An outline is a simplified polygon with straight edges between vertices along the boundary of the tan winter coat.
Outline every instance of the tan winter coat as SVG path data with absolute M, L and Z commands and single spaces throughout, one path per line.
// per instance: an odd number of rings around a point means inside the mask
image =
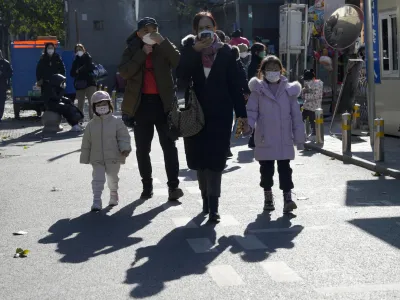
M 80 163 L 84 164 L 109 163 L 113 163 L 118 162 L 124 164 L 125 162 L 125 158 L 120 152 L 127 151 L 131 152 L 131 138 L 127 129 L 121 120 L 110 114 L 100 117 L 96 115 L 94 117 L 88 124 L 86 128 L 83 136 L 81 148 Z

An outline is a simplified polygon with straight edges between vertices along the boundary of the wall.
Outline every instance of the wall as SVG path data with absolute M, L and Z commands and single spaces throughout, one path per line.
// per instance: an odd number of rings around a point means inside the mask
M 135 30 L 136 26 L 135 14 L 133 0 L 68 0 L 68 13 L 66 14 L 68 27 L 67 49 L 72 49 L 77 41 L 74 10 L 78 11 L 78 22 L 80 42 L 83 43 L 95 62 L 101 63 L 108 71 L 110 75 L 106 83 L 110 86 L 113 84 L 114 78 L 121 55 L 125 47 L 126 38 Z M 104 30 L 95 30 L 93 21 L 103 21 Z M 87 20 L 82 20 L 82 14 L 87 15 Z
M 382 84 L 376 85 L 376 97 L 375 95 L 377 117 L 381 117 L 385 119 L 385 132 L 388 134 L 400 136 L 400 132 L 398 132 L 400 124 L 400 103 L 399 92 L 400 78 L 394 78 L 388 79 L 382 78 Z M 385 0 L 383 1 L 378 1 L 379 11 L 387 9 L 396 8 L 400 8 L 400 0 Z M 398 15 L 398 28 L 400 28 L 400 15 Z

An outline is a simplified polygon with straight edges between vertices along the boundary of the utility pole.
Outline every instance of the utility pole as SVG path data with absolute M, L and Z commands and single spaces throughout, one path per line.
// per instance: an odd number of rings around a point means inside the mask
M 368 116 L 370 135 L 370 142 L 372 146 L 374 143 L 374 119 L 376 118 L 375 101 L 375 81 L 374 60 L 374 56 L 373 37 L 372 8 L 371 4 L 371 0 L 367 0 L 369 1 L 364 1 L 365 9 L 365 29 L 367 59 L 368 93 L 367 97 L 368 101 Z

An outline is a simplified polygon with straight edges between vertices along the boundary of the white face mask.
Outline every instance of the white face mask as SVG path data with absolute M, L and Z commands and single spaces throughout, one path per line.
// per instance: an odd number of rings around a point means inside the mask
M 210 30 L 205 30 L 198 33 L 198 38 L 201 39 L 202 39 L 202 36 L 205 35 L 211 38 L 212 40 L 214 37 L 214 32 Z
M 280 79 L 281 73 L 280 71 L 276 72 L 268 71 L 266 72 L 265 73 L 265 79 L 270 82 L 273 83 L 275 83 L 279 81 Z
M 48 55 L 53 55 L 54 53 L 54 49 L 48 49 L 47 51 Z
M 240 57 L 243 58 L 245 58 L 249 56 L 251 54 L 247 52 L 242 52 L 244 53 L 240 53 Z
M 144 43 L 150 45 L 154 45 L 156 42 L 150 38 L 150 34 L 151 35 L 149 32 L 148 34 L 144 35 L 142 39 Z
M 83 51 L 78 51 L 77 54 L 77 56 L 81 57 L 84 53 Z
M 105 115 L 109 113 L 110 111 L 108 104 L 107 106 L 96 106 L 96 110 L 95 108 L 97 114 L 100 115 Z

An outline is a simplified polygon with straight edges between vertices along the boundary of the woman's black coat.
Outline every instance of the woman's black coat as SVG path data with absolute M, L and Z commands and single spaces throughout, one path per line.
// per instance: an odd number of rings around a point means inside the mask
M 226 165 L 227 153 L 229 149 L 233 118 L 233 110 L 237 117 L 247 118 L 247 114 L 243 97 L 235 55 L 232 51 L 230 45 L 224 45 L 218 52 L 207 80 L 205 76 L 201 57 L 201 53 L 197 52 L 193 49 L 194 41 L 194 37 L 190 36 L 184 39 L 181 54 L 181 59 L 177 71 L 178 82 L 184 82 L 187 87 L 192 80 L 194 90 L 203 110 L 205 118 L 205 126 L 201 132 L 195 136 L 184 139 L 186 156 L 188 167 L 193 170 L 200 170 L 209 169 L 215 171 L 222 172 Z
M 248 69 L 248 80 L 250 81 L 253 77 L 257 77 L 260 66 L 262 59 L 257 55 L 252 55 L 251 62 Z
M 92 86 L 96 86 L 96 82 L 93 74 L 94 66 L 92 62 L 92 58 L 88 52 L 85 52 L 81 57 L 77 56 L 75 58 L 73 62 L 72 67 L 69 75 L 75 79 L 75 81 L 79 80 L 83 80 L 87 82 L 87 87 Z M 77 70 L 79 70 L 78 74 Z

